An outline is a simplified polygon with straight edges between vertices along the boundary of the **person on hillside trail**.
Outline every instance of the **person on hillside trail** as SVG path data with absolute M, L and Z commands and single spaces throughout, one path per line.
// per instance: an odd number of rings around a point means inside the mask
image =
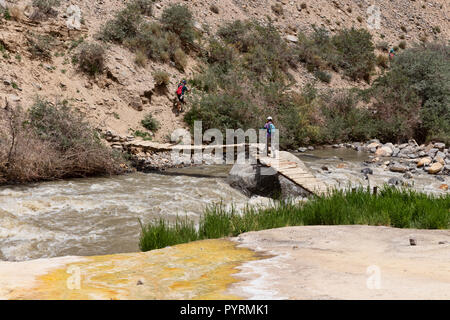
M 270 149 L 272 154 L 272 137 L 274 134 L 276 129 L 273 123 L 273 121 L 272 117 L 269 116 L 267 119 L 266 123 L 264 126 L 264 127 L 267 131 L 267 137 L 266 152 L 268 157 L 269 155 L 269 147 Z
M 389 52 L 389 59 L 391 60 L 395 57 L 395 53 L 393 48 L 391 48 Z
M 190 91 L 186 85 L 186 80 L 184 80 L 178 85 L 176 93 L 178 98 L 177 105 L 177 109 L 178 113 L 181 113 L 182 111 L 182 104 L 185 104 L 184 95 L 187 90 L 188 92 Z

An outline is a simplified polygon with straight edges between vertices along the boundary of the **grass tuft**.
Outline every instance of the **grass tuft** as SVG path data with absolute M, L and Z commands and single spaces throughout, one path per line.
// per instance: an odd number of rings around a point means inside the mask
M 146 251 L 187 242 L 206 239 L 212 239 L 238 235 L 245 232 L 284 227 L 289 226 L 316 225 L 363 225 L 386 226 L 401 228 L 436 229 L 448 229 L 450 225 L 450 195 L 433 196 L 409 190 L 385 186 L 377 195 L 372 194 L 363 188 L 352 191 L 340 191 L 336 190 L 330 195 L 323 197 L 316 197 L 305 203 L 294 203 L 290 201 L 284 201 L 268 208 L 246 207 L 241 214 L 235 208 L 227 209 L 222 203 L 207 207 L 200 220 L 197 231 L 192 221 L 180 218 L 172 225 L 162 219 L 152 224 L 141 226 L 140 249 Z

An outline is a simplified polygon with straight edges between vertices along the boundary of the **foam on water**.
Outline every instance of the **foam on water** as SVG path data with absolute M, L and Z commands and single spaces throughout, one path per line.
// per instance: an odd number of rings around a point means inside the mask
M 176 176 L 137 173 L 130 175 L 107 178 L 74 179 L 69 181 L 48 182 L 26 186 L 0 188 L 0 258 L 13 261 L 68 255 L 95 255 L 138 251 L 140 229 L 139 218 L 144 224 L 162 216 L 173 221 L 177 215 L 187 216 L 195 221 L 207 205 L 222 200 L 226 203 L 245 204 L 248 198 L 230 187 L 221 178 L 200 178 L 180 175 Z

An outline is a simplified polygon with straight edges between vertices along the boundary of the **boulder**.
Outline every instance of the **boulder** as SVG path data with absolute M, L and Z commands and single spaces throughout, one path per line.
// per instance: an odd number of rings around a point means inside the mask
M 443 165 L 445 165 L 445 162 L 444 158 L 440 157 L 441 156 L 436 156 L 434 160 L 439 163 Z
M 248 196 L 257 195 L 267 197 L 272 197 L 280 193 L 283 197 L 304 195 L 306 191 L 299 187 L 298 187 L 289 180 L 284 177 L 280 178 L 276 171 L 271 168 L 264 167 L 254 164 L 235 164 L 232 168 L 227 178 L 227 182 L 234 188 L 238 189 Z
M 437 162 L 433 164 L 432 164 L 428 170 L 428 173 L 433 174 L 439 173 L 443 168 L 444 167 L 441 163 Z
M 404 173 L 409 170 L 408 169 L 408 168 L 404 166 L 400 165 L 396 164 L 398 165 L 394 165 L 389 168 L 391 170 L 389 171 L 395 172 Z
M 449 188 L 447 184 L 441 184 L 439 187 L 439 189 L 446 191 L 448 191 L 448 187 Z
M 449 175 L 450 175 L 450 163 L 449 165 L 445 165 L 443 169 L 443 173 Z
M 413 178 L 413 176 L 411 172 L 406 172 L 403 176 L 404 178 L 409 179 Z
M 400 149 L 398 148 L 394 148 L 393 151 L 392 155 L 390 156 L 394 157 L 398 157 L 399 153 L 400 153 Z
M 377 149 L 375 153 L 375 156 L 382 157 L 390 157 L 393 153 L 393 149 L 389 146 L 385 145 Z
M 373 170 L 369 168 L 365 168 L 361 170 L 361 173 L 365 174 L 363 175 L 371 174 L 371 175 L 373 174 Z
M 296 36 L 292 35 L 288 35 L 284 38 L 286 38 L 286 40 L 290 41 L 288 42 L 296 43 L 298 42 L 298 38 Z
M 375 149 L 382 145 L 378 142 L 373 142 L 371 143 L 368 145 L 367 144 L 367 149 L 370 149 L 368 150 L 375 148 Z
M 419 146 L 417 142 L 413 139 L 410 139 L 408 142 L 409 145 L 412 146 L 417 147 Z
M 140 97 L 136 97 L 130 102 L 130 106 L 134 109 L 138 111 L 142 111 L 143 109 L 143 105 Z
M 445 144 L 443 143 L 435 143 L 434 146 L 434 148 L 436 148 L 440 150 L 441 151 L 443 151 L 445 148 Z
M 418 161 L 417 166 L 418 167 L 422 167 L 428 165 L 432 162 L 432 159 L 428 157 L 424 157 L 426 158 L 422 158 Z
M 388 181 L 388 184 L 391 185 L 401 185 L 403 184 L 403 180 L 399 178 L 393 177 L 392 179 L 391 177 Z
M 303 153 L 307 151 L 308 149 L 305 147 L 300 147 L 300 149 L 299 147 L 297 151 L 301 153 Z
M 436 157 L 442 157 L 440 158 L 444 159 L 446 158 L 446 154 L 444 152 L 440 151 L 438 151 L 435 156 Z
M 428 151 L 428 155 L 429 155 L 434 158 L 436 154 L 439 150 L 440 149 L 434 148 L 433 148 Z

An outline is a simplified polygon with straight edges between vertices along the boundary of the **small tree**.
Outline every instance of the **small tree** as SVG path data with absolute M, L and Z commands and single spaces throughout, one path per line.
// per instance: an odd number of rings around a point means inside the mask
M 183 5 L 174 5 L 164 10 L 161 20 L 165 28 L 175 33 L 180 39 L 184 43 L 192 43 L 194 39 L 194 25 L 193 18 L 192 14 L 187 6 Z
M 75 60 L 79 66 L 80 70 L 92 76 L 98 73 L 102 73 L 104 66 L 104 49 L 101 45 L 94 43 L 83 43 L 80 47 L 76 55 L 76 59 Z
M 141 122 L 142 126 L 148 130 L 152 131 L 156 131 L 160 128 L 160 124 L 159 123 L 151 114 L 147 114 L 143 120 Z

